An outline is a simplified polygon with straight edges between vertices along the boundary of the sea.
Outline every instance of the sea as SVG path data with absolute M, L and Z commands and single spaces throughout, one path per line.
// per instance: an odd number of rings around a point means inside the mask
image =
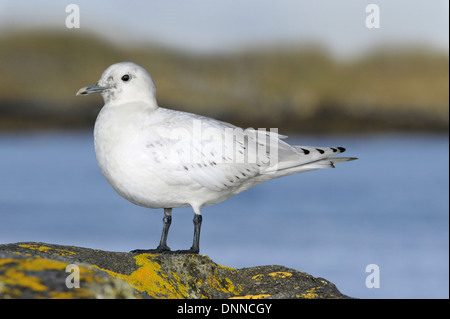
M 347 156 L 358 157 L 356 161 L 337 164 L 335 169 L 324 169 L 285 177 L 266 182 L 216 205 L 202 208 L 203 220 L 199 252 L 224 266 L 238 268 L 266 265 L 281 265 L 324 278 L 334 283 L 341 292 L 351 297 L 368 299 L 431 298 L 449 298 L 449 134 L 384 132 L 346 135 L 320 134 L 290 136 L 287 141 L 292 144 L 322 146 L 344 146 Z M 116 194 L 103 177 L 96 162 L 91 131 L 54 130 L 50 131 L 0 133 L 0 244 L 29 241 L 78 246 L 113 251 L 154 248 L 158 245 L 162 228 L 163 210 L 136 206 Z M 189 207 L 174 209 L 168 244 L 173 249 L 187 249 L 192 245 L 193 225 L 193 210 Z

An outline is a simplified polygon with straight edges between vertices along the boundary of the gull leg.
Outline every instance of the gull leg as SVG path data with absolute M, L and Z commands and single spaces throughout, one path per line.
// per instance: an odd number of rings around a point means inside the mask
M 171 223 L 172 218 L 171 216 L 172 208 L 165 208 L 164 210 L 163 227 L 160 243 L 156 249 L 147 249 L 149 250 L 137 249 L 130 252 L 136 254 L 147 253 L 170 253 L 170 249 L 167 245 L 167 239 L 168 233 Z
M 198 254 L 199 252 L 199 248 L 200 234 L 202 219 L 202 215 L 198 214 L 195 214 L 194 217 L 193 221 L 194 225 L 194 231 L 193 244 L 190 250 L 194 253 Z
M 193 224 L 194 222 L 194 230 L 193 243 L 192 247 L 188 250 L 181 250 L 173 251 L 173 253 L 178 254 L 198 254 L 199 252 L 199 248 L 200 234 L 202 219 L 202 215 L 196 211 L 194 215 Z
M 169 229 L 171 224 L 172 216 L 171 217 L 172 208 L 165 208 L 164 211 L 163 225 L 163 229 L 159 246 L 158 245 L 157 250 L 166 251 L 170 251 L 170 247 L 167 246 L 167 238 Z

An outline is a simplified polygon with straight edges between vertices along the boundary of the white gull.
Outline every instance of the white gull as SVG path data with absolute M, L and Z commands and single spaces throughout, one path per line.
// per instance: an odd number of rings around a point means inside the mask
M 105 104 L 96 119 L 94 133 L 96 157 L 100 168 L 106 179 L 116 192 L 134 204 L 151 208 L 164 208 L 163 229 L 160 244 L 156 249 L 146 250 L 133 250 L 134 253 L 150 252 L 157 253 L 198 253 L 202 218 L 200 209 L 206 205 L 212 205 L 223 201 L 260 183 L 282 176 L 323 168 L 334 167 L 334 163 L 356 159 L 348 157 L 330 157 L 346 151 L 343 147 L 326 147 L 294 146 L 282 141 L 285 137 L 273 131 L 248 129 L 244 130 L 231 124 L 195 114 L 167 109 L 158 106 L 155 95 L 156 91 L 153 80 L 144 68 L 132 62 L 122 62 L 110 66 L 103 73 L 99 81 L 93 85 L 81 88 L 76 95 L 99 93 L 103 96 Z M 188 250 L 171 251 L 167 244 L 167 237 L 171 221 L 172 208 L 190 206 L 194 209 L 194 237 L 192 247 Z

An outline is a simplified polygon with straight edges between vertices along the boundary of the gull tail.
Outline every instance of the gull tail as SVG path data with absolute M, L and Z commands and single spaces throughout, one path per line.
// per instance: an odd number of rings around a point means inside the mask
M 313 162 L 309 164 L 303 165 L 303 167 L 309 166 L 310 167 L 317 167 L 317 169 L 324 168 L 335 168 L 334 164 L 349 161 L 356 160 L 359 158 L 351 157 L 333 157 Z
M 291 153 L 285 152 L 286 153 L 280 152 L 279 160 L 276 164 L 265 171 L 264 174 L 270 174 L 274 173 L 278 176 L 284 176 L 292 174 L 305 172 L 307 171 L 325 168 L 335 168 L 334 164 L 358 159 L 354 157 L 332 157 L 346 151 L 344 147 L 323 147 L 301 146 L 295 146 L 289 145 Z M 294 157 L 292 151 L 294 151 Z
M 358 158 L 350 157 L 333 157 L 333 156 L 344 152 L 347 150 L 343 147 L 319 147 L 297 146 L 292 147 L 301 155 L 307 158 L 307 162 L 301 163 L 296 167 L 300 169 L 299 172 L 316 169 L 327 168 L 335 168 L 334 164 L 349 161 L 355 160 Z

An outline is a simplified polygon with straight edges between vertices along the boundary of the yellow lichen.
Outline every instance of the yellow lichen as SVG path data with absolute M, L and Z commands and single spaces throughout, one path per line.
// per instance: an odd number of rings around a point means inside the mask
M 59 292 L 61 291 L 50 291 L 49 290 L 48 295 L 50 299 L 70 299 L 89 298 L 94 298 L 99 296 L 95 296 L 95 294 L 88 289 L 81 288 L 77 288 L 75 289 L 71 289 L 67 291 Z
M 193 278 L 188 275 L 184 276 L 169 270 L 163 270 L 158 262 L 152 260 L 158 255 L 146 254 L 141 254 L 134 257 L 136 264 L 139 268 L 129 275 L 122 274 L 106 269 L 95 266 L 94 267 L 106 272 L 110 275 L 115 278 L 121 279 L 125 281 L 138 291 L 147 293 L 149 296 L 157 298 L 176 298 L 199 297 L 195 292 L 193 296 L 189 288 L 205 288 L 205 285 L 211 289 L 228 293 L 238 294 L 241 289 L 240 286 L 236 287 L 230 279 L 219 275 L 218 269 L 226 269 L 226 267 L 220 266 L 211 271 L 210 275 L 205 281 L 200 278 Z M 192 287 L 188 287 L 191 283 Z M 203 295 L 201 297 L 207 297 Z
M 291 276 L 292 276 L 292 274 L 288 272 L 271 272 L 273 273 L 269 273 L 268 275 L 274 278 L 276 277 L 281 278 L 285 278 Z
M 263 277 L 265 276 L 263 274 L 259 274 L 254 276 L 250 279 L 255 280 L 262 280 L 262 276 Z
M 152 297 L 159 298 L 163 297 L 168 298 L 184 298 L 183 294 L 175 289 L 171 283 L 167 280 L 167 276 L 160 274 L 161 266 L 157 263 L 152 261 L 151 258 L 155 255 L 147 254 L 141 254 L 134 257 L 137 265 L 142 266 L 129 275 L 117 273 L 94 265 L 94 267 L 106 272 L 114 278 L 122 279 L 132 286 L 134 288 L 139 291 L 148 293 Z
M 145 293 L 154 298 L 209 298 L 211 290 L 237 295 L 243 290 L 239 285 L 235 285 L 231 279 L 223 274 L 236 269 L 215 264 L 200 278 L 192 278 L 190 269 L 178 273 L 173 266 L 166 267 L 159 262 L 158 255 L 146 254 L 141 254 L 133 257 L 138 268 L 130 274 L 125 274 L 93 265 L 91 266 L 107 273 L 112 277 L 126 282 L 137 291 Z M 95 297 L 89 290 L 83 291 L 83 287 L 66 291 L 51 291 L 42 281 L 39 274 L 32 273 L 45 270 L 56 270 L 65 271 L 67 263 L 48 259 L 37 256 L 26 259 L 0 259 L 0 268 L 6 264 L 0 277 L 0 282 L 3 282 L 2 292 L 11 291 L 16 287 L 25 287 L 37 292 L 43 292 L 39 296 L 46 298 L 70 298 Z M 75 252 L 65 249 L 54 248 L 37 244 L 19 244 L 20 247 L 45 253 L 50 255 L 63 256 L 77 255 Z M 105 281 L 106 279 L 96 275 L 91 267 L 80 267 L 80 278 L 83 283 L 88 284 Z M 194 272 L 202 267 L 192 255 L 188 263 Z M 25 251 L 15 253 L 23 256 L 29 255 Z M 6 265 L 12 263 L 13 265 Z
M 236 294 L 235 287 L 233 283 L 229 278 L 223 277 L 220 276 L 217 268 L 215 268 L 208 278 L 208 286 L 211 288 L 219 291 L 226 292 L 226 293 L 235 291 L 235 295 Z
M 272 296 L 269 294 L 260 294 L 258 295 L 249 295 L 241 296 L 231 297 L 228 299 L 259 299 L 266 298 Z
M 12 286 L 19 286 L 30 289 L 34 291 L 44 291 L 48 289 L 47 287 L 41 284 L 41 278 L 34 276 L 29 276 L 22 272 L 12 268 L 5 271 L 3 276 L 0 276 L 0 280 L 4 282 L 4 284 Z
M 0 275 L 0 280 L 4 282 L 5 285 L 18 286 L 30 289 L 34 291 L 44 291 L 48 289 L 41 281 L 41 278 L 25 273 L 28 271 L 32 271 L 55 270 L 53 269 L 62 270 L 66 268 L 66 264 L 62 262 L 39 258 L 33 259 L 4 259 L 0 260 L 0 269 L 4 275 Z
M 25 244 L 20 244 L 19 247 L 31 249 L 36 250 L 54 255 L 66 256 L 69 255 L 73 255 L 77 254 L 75 253 L 74 252 L 62 249 L 53 248 L 45 246 L 36 245 L 36 244 L 29 245 Z
M 0 281 L 3 285 L 2 294 L 11 298 L 18 298 L 21 296 L 23 289 L 29 289 L 33 294 L 34 298 L 53 298 L 57 299 L 76 298 L 90 298 L 97 297 L 89 289 L 90 283 L 99 283 L 106 282 L 105 278 L 97 276 L 93 269 L 79 265 L 81 285 L 81 288 L 68 289 L 64 291 L 53 291 L 43 282 L 40 272 L 50 270 L 55 270 L 65 272 L 68 263 L 42 258 L 38 256 L 33 258 L 19 259 L 15 259 L 5 258 L 0 260 Z
M 308 299 L 315 299 L 319 297 L 319 295 L 316 291 L 316 289 L 322 288 L 320 287 L 316 287 L 306 291 L 307 292 L 300 295 L 296 295 L 297 298 Z
M 212 290 L 237 295 L 243 290 L 231 280 L 223 275 L 223 272 L 235 269 L 215 264 L 207 274 L 205 278 L 194 278 L 189 275 L 190 271 L 186 273 L 173 271 L 168 267 L 162 266 L 159 261 L 154 259 L 159 255 L 145 254 L 139 254 L 133 257 L 138 268 L 130 274 L 125 274 L 93 265 L 93 267 L 105 272 L 112 277 L 126 282 L 137 291 L 146 293 L 150 296 L 156 298 L 207 298 Z M 24 271 L 39 271 L 49 269 L 56 269 L 65 271 L 66 263 L 38 257 L 28 259 L 12 260 L 0 259 L 0 266 L 9 263 L 21 263 L 20 267 L 13 266 L 15 273 L 9 273 L 9 281 L 5 284 L 11 284 L 8 289 L 20 284 L 36 291 L 41 291 L 51 298 L 72 298 L 86 296 L 79 288 L 76 294 L 74 290 L 64 292 L 50 291 L 41 281 L 39 277 L 24 273 Z M 52 255 L 65 256 L 77 254 L 67 249 L 59 249 L 37 244 L 20 244 L 19 247 L 46 253 Z M 82 267 L 80 271 L 80 278 L 84 283 L 103 282 L 104 278 L 96 276 L 91 268 Z M 191 267 L 196 270 L 197 265 L 194 259 Z M 18 253 L 23 256 L 28 254 L 24 252 Z
M 218 268 L 223 270 L 232 271 L 236 270 L 235 268 L 224 266 L 217 264 L 216 264 Z

